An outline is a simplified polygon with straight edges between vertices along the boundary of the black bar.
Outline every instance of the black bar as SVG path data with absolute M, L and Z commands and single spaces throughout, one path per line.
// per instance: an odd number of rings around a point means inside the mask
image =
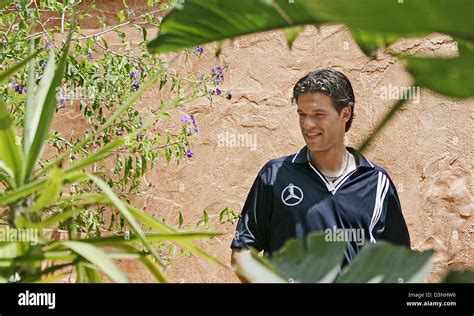
M 272 312 L 279 316 L 283 313 L 290 315 L 322 315 L 325 313 L 363 313 L 367 315 L 414 314 L 427 313 L 431 315 L 474 315 L 474 284 L 6 284 L 0 286 L 0 316 L 39 314 L 53 315 L 90 314 L 100 313 L 106 315 L 114 313 L 122 314 L 128 311 L 164 316 L 164 312 L 198 314 L 202 313 L 222 315 L 237 314 L 245 315 L 259 313 L 266 315 Z M 45 301 L 43 306 L 19 306 L 20 293 L 25 298 L 26 290 L 31 297 L 31 293 L 55 293 L 54 309 L 49 309 Z M 431 302 L 440 302 L 456 306 L 425 306 Z M 407 306 L 407 302 L 421 302 L 421 306 Z M 292 311 L 289 314 L 283 311 Z

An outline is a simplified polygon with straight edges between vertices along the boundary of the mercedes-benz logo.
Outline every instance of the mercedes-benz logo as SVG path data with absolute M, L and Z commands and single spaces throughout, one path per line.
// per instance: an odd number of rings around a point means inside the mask
M 298 187 L 291 183 L 282 191 L 281 198 L 283 203 L 288 206 L 293 206 L 299 204 L 303 199 L 303 191 Z

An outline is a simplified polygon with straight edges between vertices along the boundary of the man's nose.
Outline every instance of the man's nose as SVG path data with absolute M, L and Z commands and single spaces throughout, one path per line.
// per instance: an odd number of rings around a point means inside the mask
M 310 129 L 314 128 L 316 124 L 315 124 L 314 120 L 310 119 L 312 118 L 306 117 L 305 116 L 303 123 L 303 128 L 306 129 Z

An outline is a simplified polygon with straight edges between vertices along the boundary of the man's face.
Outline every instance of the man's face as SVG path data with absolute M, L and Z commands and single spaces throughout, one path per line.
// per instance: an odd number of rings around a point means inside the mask
M 297 111 L 299 115 L 299 122 L 302 133 L 306 143 L 310 151 L 326 151 L 330 149 L 335 145 L 343 143 L 346 122 L 350 117 L 351 111 L 350 107 L 345 107 L 339 115 L 330 97 L 320 92 L 312 93 L 303 94 L 298 97 L 297 107 Z

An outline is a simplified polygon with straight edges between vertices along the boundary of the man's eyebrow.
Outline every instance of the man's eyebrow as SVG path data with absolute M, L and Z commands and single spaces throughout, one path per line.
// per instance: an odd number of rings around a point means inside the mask
M 308 112 L 315 113 L 328 113 L 323 109 L 317 109 L 313 110 L 311 110 Z M 299 113 L 303 113 L 305 112 L 299 109 L 297 109 L 297 112 Z

